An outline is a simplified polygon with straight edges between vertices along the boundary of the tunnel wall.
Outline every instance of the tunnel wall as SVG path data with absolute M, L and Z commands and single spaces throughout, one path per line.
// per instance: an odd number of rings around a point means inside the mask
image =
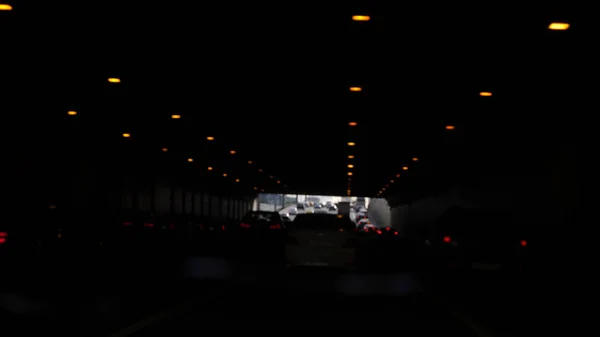
M 19 158 L 5 186 L 5 191 L 13 196 L 5 206 L 18 212 L 29 213 L 46 210 L 51 206 L 70 212 L 87 213 L 101 215 L 116 215 L 131 211 L 147 214 L 195 215 L 208 217 L 219 220 L 231 220 L 240 219 L 244 213 L 251 209 L 253 197 L 233 196 L 227 189 L 221 189 L 219 195 L 209 192 L 209 188 L 202 184 L 180 176 L 174 179 L 159 175 L 152 171 L 125 170 L 113 162 L 81 156 L 77 158 L 53 158 L 51 152 L 45 157 L 36 158 L 28 157 Z
M 555 151 L 553 156 L 549 158 L 544 168 L 535 174 L 523 175 L 497 175 L 481 177 L 467 184 L 463 184 L 440 194 L 391 208 L 391 220 L 392 226 L 405 235 L 419 235 L 431 230 L 434 223 L 444 211 L 453 206 L 458 206 L 466 208 L 481 208 L 502 210 L 511 214 L 514 223 L 534 230 L 539 229 L 541 234 L 546 229 L 569 225 L 574 222 L 577 216 L 580 190 L 576 157 L 576 148 L 565 145 Z

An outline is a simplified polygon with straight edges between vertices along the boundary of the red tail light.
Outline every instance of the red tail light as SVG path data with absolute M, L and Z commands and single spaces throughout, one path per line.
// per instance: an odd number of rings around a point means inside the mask
M 451 241 L 451 237 L 447 236 L 446 235 L 443 239 L 443 242 L 448 243 L 452 242 Z
M 280 229 L 282 228 L 280 224 L 273 224 L 275 225 L 270 225 L 269 228 L 272 229 Z
M 386 227 L 386 230 L 389 231 L 391 230 L 391 227 Z
M 520 244 L 522 247 L 526 247 L 528 244 L 526 240 L 522 240 L 521 239 Z
M 398 235 L 400 234 L 396 231 L 395 230 L 394 235 Z
M 124 222 L 123 225 L 126 226 L 131 226 L 134 224 L 131 222 Z
M 6 242 L 8 235 L 8 233 L 6 232 L 0 232 L 0 244 L 4 244 Z
M 242 228 L 248 228 L 252 227 L 250 225 L 245 223 L 241 223 L 240 226 Z
M 154 224 L 150 223 L 144 223 L 144 227 L 153 228 L 154 226 Z
M 221 227 L 221 231 L 222 229 L 224 232 L 225 228 L 225 225 L 222 225 Z
M 383 232 L 381 230 L 377 230 L 377 234 L 382 234 Z

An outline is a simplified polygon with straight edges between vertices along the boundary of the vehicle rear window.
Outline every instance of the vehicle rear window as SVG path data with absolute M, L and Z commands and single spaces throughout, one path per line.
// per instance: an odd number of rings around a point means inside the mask
M 244 217 L 242 221 L 246 223 L 255 222 L 280 222 L 281 217 L 278 213 L 272 212 L 248 212 Z
M 348 230 L 353 230 L 357 227 L 353 222 L 348 219 L 343 217 L 341 218 L 336 215 L 322 214 L 301 214 L 296 217 L 293 223 L 295 229 L 308 229 L 331 230 L 337 230 L 341 229 Z

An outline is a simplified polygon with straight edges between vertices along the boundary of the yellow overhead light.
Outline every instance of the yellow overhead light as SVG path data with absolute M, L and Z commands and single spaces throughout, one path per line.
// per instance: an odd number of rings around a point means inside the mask
M 191 163 L 192 162 L 194 161 L 193 158 L 188 158 L 187 161 Z
M 233 155 L 237 153 L 236 152 L 235 150 L 230 150 L 229 153 Z
M 348 164 L 347 167 L 350 168 L 354 168 L 354 165 L 352 164 Z
M 355 146 L 355 143 L 353 142 L 348 142 L 348 146 Z
M 215 138 L 211 136 L 207 136 L 206 139 L 210 141 L 213 141 Z
M 180 119 L 181 117 L 181 115 L 175 114 L 174 114 L 170 117 L 173 119 Z
M 349 122 L 348 125 L 351 126 L 357 126 L 357 123 L 355 122 Z
M 348 155 L 348 159 L 353 159 L 356 157 L 353 155 Z
M 108 78 L 108 82 L 113 83 L 121 83 L 121 79 L 119 78 Z
M 75 111 L 68 111 L 68 115 L 73 116 L 77 115 L 77 112 Z
M 392 180 L 390 180 L 390 183 L 394 183 L 395 182 L 392 178 Z
M 399 178 L 400 176 L 400 174 L 396 174 L 396 177 Z
M 131 136 L 132 135 L 128 133 L 124 133 L 121 135 L 125 138 L 130 138 Z
M 228 176 L 227 173 L 223 173 L 223 177 L 227 177 Z
M 253 187 L 254 190 L 258 190 L 258 188 L 257 187 Z
M 162 152 L 168 152 L 168 148 L 164 147 L 166 148 L 162 148 Z
M 455 128 L 455 126 L 449 125 L 448 124 L 445 128 L 447 129 L 445 130 L 454 130 Z
M 548 29 L 553 30 L 568 30 L 570 26 L 570 24 L 562 22 L 552 22 L 548 27 Z
M 257 171 L 262 173 L 263 171 L 263 169 L 257 169 L 259 170 Z
M 281 184 L 281 181 L 279 180 L 277 180 L 277 184 Z
M 362 91 L 362 88 L 360 87 L 350 87 L 349 90 L 353 92 L 358 92 Z
M 490 92 L 480 92 L 480 94 L 479 95 L 483 97 L 488 97 L 492 96 L 492 93 Z
M 408 167 L 406 166 L 402 167 L 402 169 L 406 171 L 407 169 L 408 171 Z
M 417 157 L 413 157 L 412 160 L 416 162 L 417 160 L 418 162 L 418 158 Z
M 240 181 L 239 177 L 238 179 L 237 177 L 235 180 L 236 183 L 239 183 Z
M 11 5 L 7 4 L 0 4 L 0 11 L 11 11 L 13 9 Z
M 352 15 L 352 20 L 355 21 L 370 21 L 370 16 L 364 15 L 354 15 L 353 17 Z
M 352 176 L 354 174 L 352 172 L 348 172 L 347 174 L 348 176 Z
M 248 161 L 248 164 L 253 164 L 253 162 L 252 161 Z
M 206 169 L 209 171 L 212 171 L 213 169 L 214 168 L 210 166 Z

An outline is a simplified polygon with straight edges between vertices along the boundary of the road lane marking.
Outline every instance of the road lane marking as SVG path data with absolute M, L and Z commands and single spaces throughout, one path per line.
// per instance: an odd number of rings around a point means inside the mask
M 126 337 L 131 336 L 136 333 L 152 325 L 154 325 L 167 320 L 167 319 L 183 313 L 187 311 L 192 307 L 192 303 L 185 303 L 171 308 L 142 319 L 139 321 L 117 332 L 110 335 L 110 337 Z
M 449 304 L 449 302 L 440 297 L 433 295 L 428 292 L 424 292 L 429 299 L 436 304 L 442 307 L 446 310 L 457 320 L 468 328 L 475 336 L 480 337 L 498 337 L 498 336 L 478 323 L 469 315 L 462 311 Z

